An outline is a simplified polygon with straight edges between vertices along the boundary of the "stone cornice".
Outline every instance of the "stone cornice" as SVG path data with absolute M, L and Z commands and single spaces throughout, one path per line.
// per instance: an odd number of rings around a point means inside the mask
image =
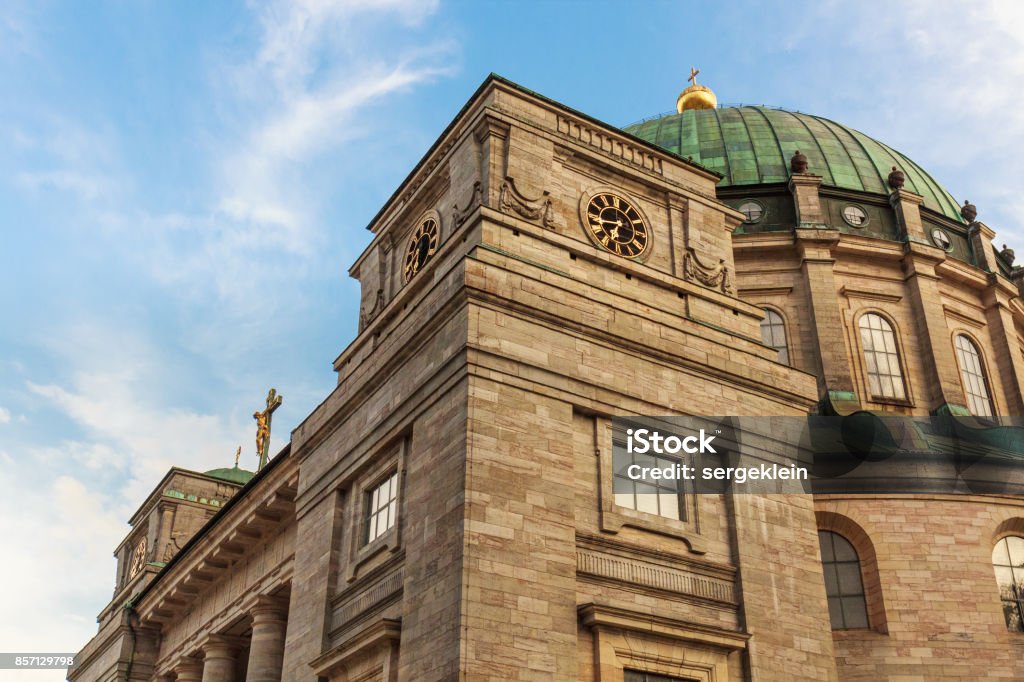
M 695 643 L 727 650 L 744 650 L 751 635 L 744 633 L 705 625 L 701 625 L 665 616 L 629 610 L 624 608 L 595 603 L 589 603 L 578 606 L 579 619 L 585 626 L 596 629 L 604 629 L 639 632 L 648 635 L 656 635 L 679 641 Z
M 247 554 L 252 545 L 277 532 L 293 518 L 298 485 L 298 465 L 294 458 L 289 457 L 260 481 L 220 517 L 199 531 L 196 536 L 154 580 L 135 606 L 141 621 L 170 621 L 199 594 L 227 574 L 234 562 Z

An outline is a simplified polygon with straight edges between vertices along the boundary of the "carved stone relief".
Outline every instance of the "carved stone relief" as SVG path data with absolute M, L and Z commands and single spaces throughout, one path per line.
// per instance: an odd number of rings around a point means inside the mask
M 734 293 L 730 272 L 725 260 L 720 258 L 716 265 L 710 266 L 703 263 L 692 247 L 685 247 L 683 274 L 685 280 L 697 282 L 707 287 L 719 290 L 726 294 L 733 295 Z
M 507 177 L 501 186 L 499 201 L 500 210 L 505 213 L 518 215 L 525 219 L 538 222 L 545 227 L 554 228 L 554 220 L 553 203 L 549 192 L 545 190 L 540 197 L 533 199 L 527 198 L 517 190 L 512 177 Z
M 453 207 L 453 230 L 458 230 L 468 217 L 473 210 L 482 203 L 482 184 L 479 180 L 474 183 L 471 197 L 465 208 L 460 210 L 456 203 Z

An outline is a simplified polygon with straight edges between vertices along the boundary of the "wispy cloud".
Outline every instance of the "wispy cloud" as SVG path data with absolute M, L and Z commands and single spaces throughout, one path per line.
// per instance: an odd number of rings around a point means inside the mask
M 360 111 L 390 95 L 449 73 L 450 46 L 444 43 L 384 50 L 367 42 L 359 33 L 358 22 L 383 14 L 413 26 L 434 11 L 437 3 L 400 0 L 376 2 L 318 1 L 272 3 L 263 9 L 259 20 L 264 32 L 254 60 L 229 67 L 232 72 L 226 81 L 233 83 L 240 98 L 262 104 L 259 114 L 223 163 L 223 184 L 218 208 L 232 219 L 251 223 L 256 230 L 268 225 L 276 229 L 268 235 L 273 243 L 293 252 L 308 253 L 318 237 L 308 208 L 319 203 L 295 179 L 294 169 L 311 160 L 328 153 L 350 138 L 355 128 L 353 119 Z M 365 45 L 366 49 L 353 51 L 356 45 Z
M 796 55 L 817 43 L 822 35 L 831 36 L 835 46 L 819 63 L 829 71 L 830 86 L 812 88 L 801 95 L 821 102 L 823 106 L 842 107 L 846 113 L 844 120 L 908 153 L 962 202 L 966 197 L 979 206 L 979 218 L 1001 232 L 1008 241 L 1024 244 L 1024 234 L 1014 214 L 1017 190 L 1013 179 L 1024 176 L 1024 158 L 1017 151 L 1024 146 L 1024 119 L 1019 114 L 1018 83 L 1024 82 L 1024 4 L 1016 0 L 980 0 L 968 3 L 915 0 L 897 3 L 820 3 L 807 12 L 790 46 Z M 833 71 L 845 74 L 842 80 L 833 80 Z M 850 62 L 864 65 L 855 69 L 845 68 Z
M 393 1 L 279 2 L 253 6 L 249 53 L 209 52 L 196 79 L 210 83 L 203 118 L 173 125 L 189 127 L 167 162 L 142 163 L 139 156 L 151 148 L 166 153 L 167 140 L 149 141 L 146 127 L 129 129 L 98 107 L 71 115 L 63 104 L 0 127 L 0 145 L 12 153 L 0 160 L 0 184 L 34 201 L 22 207 L 48 237 L 74 234 L 95 252 L 78 264 L 76 252 L 68 266 L 111 268 L 101 280 L 127 283 L 115 295 L 104 293 L 88 307 L 68 305 L 73 317 L 47 321 L 46 328 L 24 328 L 17 348 L 32 354 L 4 385 L 0 443 L 0 532 L 11 546 L 0 569 L 0 583 L 18 586 L 18 595 L 0 606 L 0 639 L 16 648 L 77 647 L 96 631 L 93 619 L 114 586 L 110 552 L 128 531 L 125 520 L 171 465 L 201 470 L 229 465 L 239 443 L 253 466 L 251 408 L 255 382 L 265 391 L 263 369 L 253 370 L 253 354 L 285 344 L 286 332 L 308 303 L 308 278 L 337 270 L 336 256 L 328 252 L 326 201 L 311 175 L 318 164 L 357 168 L 365 161 L 345 155 L 346 144 L 374 129 L 373 107 L 451 72 L 452 45 L 413 34 L 436 10 L 435 2 Z M 16 36 L 35 51 L 30 15 L 0 12 L 0 44 Z M 300 376 L 280 385 L 290 405 L 322 396 L 326 387 Z M 288 440 L 286 426 L 273 435 L 274 452 Z M 55 68 L 33 51 L 32 68 Z M 76 303 L 89 302 L 89 292 L 71 291 Z M 67 580 L 66 566 L 76 565 L 76 580 Z M 323 366 L 323 381 L 330 387 L 329 367 Z M 19 628 L 5 627 L 18 614 Z M 12 52 L 2 44 L 0 59 Z
M 77 195 L 83 200 L 91 201 L 112 195 L 113 184 L 107 176 L 96 174 L 90 174 L 73 170 L 51 170 L 47 171 L 17 173 L 15 177 L 15 183 L 19 186 L 30 191 L 43 190 L 55 190 L 59 192 L 70 192 Z

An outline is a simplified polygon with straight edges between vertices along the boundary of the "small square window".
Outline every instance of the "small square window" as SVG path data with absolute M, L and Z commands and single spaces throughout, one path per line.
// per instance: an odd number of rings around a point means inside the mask
M 397 513 L 398 479 L 397 472 L 392 474 L 381 483 L 366 493 L 365 534 L 365 543 L 368 544 L 382 536 L 395 525 Z

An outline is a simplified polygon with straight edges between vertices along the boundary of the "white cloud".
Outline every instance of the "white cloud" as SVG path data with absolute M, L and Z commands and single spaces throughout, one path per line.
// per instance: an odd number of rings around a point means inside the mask
M 92 201 L 111 194 L 113 187 L 113 182 L 107 176 L 100 174 L 95 174 L 66 169 L 35 172 L 20 172 L 15 177 L 15 183 L 23 188 L 34 191 L 42 189 L 47 190 L 67 191 L 78 195 L 86 201 Z
M 0 563 L 0 580 L 16 589 L 6 589 L 3 604 L 4 624 L 0 630 L 7 651 L 40 651 L 69 653 L 81 647 L 83 633 L 94 630 L 97 598 L 111 595 L 114 581 L 113 549 L 127 531 L 122 506 L 70 476 L 60 474 L 40 485 L 29 485 L 26 477 L 31 475 L 22 462 L 20 466 L 6 466 L 0 469 L 0 488 L 6 492 L 0 498 L 0 531 L 5 543 L 4 561 Z M 55 673 L 25 672 L 20 678 L 5 670 L 4 679 L 53 679 Z
M 255 464 L 251 410 L 251 378 L 231 369 L 242 355 L 250 375 L 252 349 L 288 325 L 280 311 L 303 309 L 302 278 L 338 266 L 324 254 L 323 198 L 309 188 L 310 166 L 330 154 L 341 163 L 358 163 L 338 154 L 358 131 L 373 130 L 366 113 L 391 97 L 447 74 L 452 51 L 446 43 L 422 42 L 393 29 L 416 26 L 436 10 L 436 2 L 394 0 L 382 2 L 280 2 L 254 7 L 259 30 L 254 51 L 240 62 L 211 62 L 210 80 L 225 83 L 196 132 L 195 186 L 181 186 L 188 199 L 175 211 L 164 210 L 135 188 L 144 184 L 134 171 L 125 134 L 100 120 L 42 115 L 0 131 L 0 140 L 15 152 L 0 179 L 47 199 L 76 217 L 61 229 L 86 229 L 122 282 L 137 276 L 146 292 L 124 291 L 102 314 L 82 308 L 81 317 L 24 334 L 43 360 L 19 371 L 23 401 L 8 405 L 53 433 L 14 429 L 21 442 L 4 441 L 0 457 L 0 534 L 7 542 L 0 581 L 19 589 L 0 605 L 0 640 L 10 647 L 30 649 L 77 648 L 96 632 L 93 617 L 112 593 L 114 564 L 109 554 L 127 532 L 126 519 L 172 465 L 201 470 L 230 465 L 237 445 L 243 444 L 242 466 Z M 291 405 L 323 395 L 324 386 L 284 388 Z M 288 440 L 287 428 L 277 428 L 270 448 L 275 452 Z M 0 407 L 0 425 L 20 418 Z M 151 289 L 162 291 L 160 301 L 150 301 Z
M 897 3 L 824 3 L 805 15 L 796 40 L 790 41 L 795 54 L 818 45 L 822 36 L 832 36 L 833 44 L 818 64 L 828 84 L 811 83 L 802 93 L 798 87 L 792 98 L 807 98 L 826 110 L 841 108 L 852 113 L 842 120 L 910 155 L 960 201 L 968 198 L 979 207 L 979 218 L 1001 233 L 1002 238 L 1024 246 L 1024 234 L 1015 217 L 1015 181 L 1024 175 L 1024 118 L 1019 115 L 1018 83 L 1024 82 L 1024 4 L 1016 0 L 979 0 L 970 4 L 916 0 Z M 842 80 L 835 80 L 835 72 L 843 73 Z
M 274 244 L 299 253 L 308 253 L 317 238 L 308 207 L 317 202 L 303 190 L 304 182 L 293 182 L 291 171 L 310 160 L 335 149 L 350 136 L 354 128 L 352 119 L 359 111 L 381 99 L 451 72 L 444 62 L 449 50 L 444 43 L 418 48 L 383 49 L 375 44 L 354 54 L 351 47 L 367 41 L 354 24 L 368 15 L 388 15 L 408 24 L 416 24 L 436 9 L 436 2 L 393 0 L 376 2 L 308 0 L 304 2 L 279 2 L 268 5 L 261 11 L 262 41 L 255 60 L 235 67 L 229 80 L 241 98 L 262 104 L 255 121 L 223 163 L 223 186 L 218 208 L 234 220 L 249 221 L 266 236 L 265 226 L 276 228 L 269 238 Z

